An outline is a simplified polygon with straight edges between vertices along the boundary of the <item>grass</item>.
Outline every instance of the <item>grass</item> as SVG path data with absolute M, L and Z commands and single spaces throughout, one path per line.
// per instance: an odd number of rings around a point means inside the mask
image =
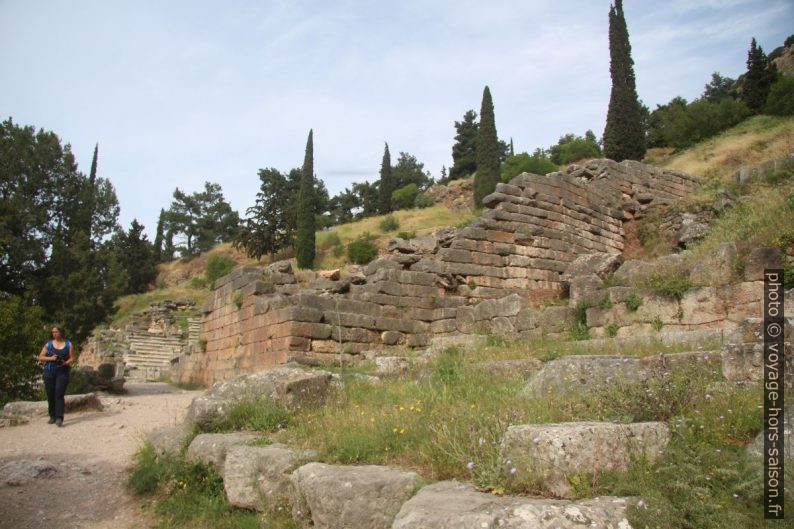
M 431 207 L 422 209 L 399 210 L 389 214 L 396 222 L 401 230 L 414 233 L 419 236 L 424 236 L 441 227 L 458 225 L 470 221 L 475 215 L 470 211 L 453 211 L 441 204 L 437 204 Z M 377 246 L 383 248 L 394 233 L 382 233 L 380 226 L 387 216 L 381 215 L 367 218 L 351 223 L 336 226 L 316 233 L 317 247 L 331 249 L 339 244 L 344 245 L 361 238 L 365 233 L 378 234 L 372 242 Z M 330 250 L 319 256 L 316 267 L 321 269 L 339 267 L 346 264 L 344 256 L 334 256 Z
M 191 299 L 196 303 L 196 307 L 200 307 L 209 293 L 207 289 L 193 289 L 186 286 L 164 288 L 140 294 L 134 294 L 125 296 L 118 298 L 114 304 L 116 311 L 110 323 L 111 328 L 121 328 L 129 319 L 134 314 L 149 308 L 152 303 L 162 302 L 166 300 L 183 299 Z
M 197 462 L 186 462 L 183 455 L 157 455 L 150 445 L 145 445 L 136 455 L 136 464 L 128 479 L 127 486 L 133 494 L 143 497 L 148 505 L 159 518 L 159 528 L 244 529 L 298 529 L 299 525 L 286 513 L 257 514 L 247 510 L 235 508 L 226 501 L 221 478 L 216 469 Z

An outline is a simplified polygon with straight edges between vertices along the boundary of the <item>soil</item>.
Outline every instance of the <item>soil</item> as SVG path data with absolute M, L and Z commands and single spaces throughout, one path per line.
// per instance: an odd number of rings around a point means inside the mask
M 138 529 L 154 527 L 154 517 L 145 510 L 141 501 L 126 490 L 125 484 L 134 456 L 149 432 L 182 420 L 192 399 L 201 392 L 186 391 L 161 383 L 126 384 L 126 395 L 99 395 L 104 407 L 102 411 L 92 410 L 67 414 L 62 428 L 47 423 L 47 417 L 36 417 L 24 425 L 0 428 L 0 468 L 12 461 L 38 461 L 40 466 L 47 462 L 56 469 L 39 478 L 22 479 L 10 485 L 6 476 L 0 475 L 0 528 L 17 529 Z

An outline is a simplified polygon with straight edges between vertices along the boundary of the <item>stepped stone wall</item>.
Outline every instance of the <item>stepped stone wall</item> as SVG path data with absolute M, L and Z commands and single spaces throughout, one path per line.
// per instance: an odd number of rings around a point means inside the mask
M 388 247 L 390 253 L 349 276 L 317 277 L 306 285 L 298 285 L 288 262 L 275 263 L 266 269 L 242 268 L 219 280 L 204 309 L 200 349 L 180 356 L 171 373 L 173 380 L 205 384 L 295 360 L 310 364 L 349 363 L 368 356 L 388 355 L 390 350 L 427 347 L 435 338 L 482 332 L 526 335 L 561 334 L 576 316 L 573 308 L 560 306 L 538 309 L 538 302 L 557 295 L 567 287 L 566 270 L 577 255 L 598 253 L 620 255 L 624 247 L 624 223 L 641 217 L 653 208 L 669 204 L 693 190 L 697 180 L 685 174 L 628 161 L 593 160 L 582 166 L 572 165 L 566 171 L 542 176 L 523 173 L 484 199 L 487 210 L 467 227 L 442 229 L 432 236 L 406 241 L 396 238 Z

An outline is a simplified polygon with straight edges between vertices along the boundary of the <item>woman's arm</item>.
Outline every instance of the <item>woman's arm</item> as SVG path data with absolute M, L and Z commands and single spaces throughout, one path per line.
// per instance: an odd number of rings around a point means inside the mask
M 43 362 L 52 361 L 57 361 L 57 356 L 53 355 L 51 356 L 47 356 L 48 348 L 46 343 L 42 348 L 38 356 L 38 360 Z
M 61 365 L 65 366 L 70 365 L 73 361 L 72 349 L 72 345 L 70 341 L 66 359 Z

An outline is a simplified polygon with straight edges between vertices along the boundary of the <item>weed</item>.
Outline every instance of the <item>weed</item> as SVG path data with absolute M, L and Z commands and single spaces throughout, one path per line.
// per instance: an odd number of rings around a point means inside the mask
M 290 413 L 282 406 L 268 401 L 254 400 L 243 400 L 234 404 L 227 415 L 222 419 L 214 424 L 210 429 L 217 432 L 244 430 L 268 432 L 276 431 L 287 427 L 291 419 Z
M 208 280 L 203 276 L 193 276 L 190 281 L 190 288 L 197 290 L 201 290 L 207 288 L 209 284 Z
M 469 289 L 472 290 L 476 289 L 477 285 L 475 281 L 473 280 L 469 280 L 467 286 L 468 284 Z
M 679 322 L 681 322 L 683 319 L 685 314 L 684 313 L 683 307 L 679 307 L 678 312 L 677 310 L 676 317 Z
M 408 240 L 416 238 L 416 231 L 402 231 L 398 233 L 398 237 L 404 239 L 404 240 Z
M 206 353 L 207 349 L 207 345 L 208 343 L 206 338 L 199 338 L 198 342 L 199 348 L 200 349 L 202 353 Z
M 619 328 L 616 324 L 612 323 L 606 326 L 606 332 L 609 337 L 613 337 L 617 336 L 617 335 Z
M 607 310 L 613 308 L 613 304 L 608 294 L 607 294 L 600 300 L 598 304 L 598 308 L 605 310 Z
M 228 256 L 224 255 L 213 255 L 208 259 L 206 267 L 206 276 L 208 283 L 213 284 L 218 279 L 230 273 L 236 264 L 234 260 Z
M 489 334 L 486 339 L 486 346 L 491 347 L 496 347 L 505 348 L 510 346 L 508 341 L 505 337 L 496 335 L 491 335 Z
M 244 299 L 243 295 L 241 291 L 237 291 L 234 296 L 233 301 L 236 307 L 239 309 L 242 307 Z
M 627 296 L 626 301 L 625 301 L 627 309 L 632 312 L 636 312 L 643 302 L 643 298 L 639 295 L 633 292 Z
M 659 317 L 655 317 L 651 324 L 655 331 L 660 332 L 664 326 L 664 324 L 660 318 Z
M 569 338 L 574 341 L 578 341 L 587 340 L 590 338 L 589 334 L 589 330 L 587 324 L 577 321 L 571 325 L 568 332 Z
M 378 224 L 378 228 L 384 233 L 398 230 L 400 226 L 398 220 L 392 215 L 386 215 Z
M 643 281 L 641 286 L 655 291 L 661 294 L 680 300 L 684 296 L 685 292 L 692 287 L 692 283 L 685 271 L 680 269 L 661 269 L 655 271 L 647 278 Z

